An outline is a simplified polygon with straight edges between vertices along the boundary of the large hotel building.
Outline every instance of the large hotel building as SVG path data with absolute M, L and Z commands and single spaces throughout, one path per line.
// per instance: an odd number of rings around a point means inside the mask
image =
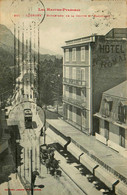
M 93 134 L 99 130 L 99 120 L 93 115 L 99 110 L 102 94 L 105 91 L 117 85 L 126 80 L 127 76 L 126 71 L 127 68 L 126 63 L 126 49 L 127 33 L 127 29 L 121 28 L 115 28 L 110 31 L 105 35 L 93 35 L 72 40 L 66 41 L 66 45 L 62 47 L 64 52 L 63 69 L 63 99 L 64 115 L 64 119 L 85 133 L 94 135 Z

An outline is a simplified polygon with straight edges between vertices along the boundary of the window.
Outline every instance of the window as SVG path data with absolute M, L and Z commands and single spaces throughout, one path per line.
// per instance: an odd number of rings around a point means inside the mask
M 71 106 L 70 104 L 69 109 L 72 113 L 72 105 Z
M 103 100 L 105 101 L 104 104 L 104 115 L 108 117 L 110 116 L 110 114 L 112 107 L 112 101 L 110 97 L 109 98 L 107 97 Z
M 76 77 L 76 68 L 72 68 L 72 77 L 75 81 Z
M 109 122 L 108 121 L 104 121 L 105 134 L 105 139 L 106 137 L 108 141 L 109 138 Z
M 69 78 L 69 67 L 66 67 L 66 76 L 64 77 Z
M 73 78 L 72 77 L 72 69 L 73 68 L 69 67 L 69 79 Z
M 119 129 L 120 141 L 120 146 L 125 147 L 125 129 L 120 127 Z
M 80 88 L 76 88 L 76 95 L 82 96 L 81 95 L 81 89 Z
M 84 110 L 83 109 L 82 114 L 85 119 L 87 117 L 87 113 L 86 110 Z
M 72 93 L 72 87 L 69 87 L 69 93 Z
M 69 92 L 69 88 L 66 84 L 66 91 Z
M 85 68 L 82 68 L 81 71 L 81 80 L 84 81 L 85 81 Z
M 82 90 L 82 93 L 83 97 L 86 97 L 86 88 L 85 86 Z
M 81 47 L 81 61 L 85 61 L 85 47 Z
M 81 116 L 81 111 L 78 107 L 76 110 L 76 114 L 80 116 Z
M 105 116 L 109 117 L 110 108 L 109 107 L 109 103 L 105 101 L 104 106 L 105 112 Z
M 124 102 L 121 102 L 119 106 L 118 107 L 118 120 L 121 122 L 126 123 L 127 115 L 127 104 L 126 106 Z
M 65 52 L 65 61 L 69 61 L 69 49 L 66 49 Z
M 76 88 L 74 86 L 73 90 L 73 94 L 76 94 Z
M 81 80 L 81 72 L 80 68 L 77 68 L 76 74 L 76 78 L 77 80 Z
M 76 48 L 72 48 L 72 61 L 76 61 Z

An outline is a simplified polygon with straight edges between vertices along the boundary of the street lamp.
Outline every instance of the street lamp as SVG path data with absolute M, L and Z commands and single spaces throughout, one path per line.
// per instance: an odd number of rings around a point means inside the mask
M 59 79 L 60 81 L 60 74 L 57 75 L 58 79 L 58 90 L 57 103 L 57 112 L 58 114 L 58 110 L 59 98 L 60 86 Z
M 43 128 L 42 126 L 40 136 L 44 136 L 44 145 L 46 142 L 46 133 L 45 135 L 46 127 L 46 115 L 45 106 L 43 106 L 43 121 L 42 119 L 43 123 Z

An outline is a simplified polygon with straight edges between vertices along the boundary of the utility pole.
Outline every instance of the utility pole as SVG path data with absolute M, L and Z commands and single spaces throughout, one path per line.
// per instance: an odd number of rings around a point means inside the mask
M 46 144 L 46 135 L 45 130 L 46 132 L 46 127 L 44 126 L 43 130 L 44 128 L 44 144 Z
M 32 160 L 32 149 L 30 150 L 31 162 L 31 195 L 33 195 L 33 173 Z
M 59 99 L 60 87 L 60 74 L 57 75 L 58 81 L 58 88 L 57 101 L 57 111 L 56 109 L 58 115 L 58 109 L 59 103 Z
M 24 149 L 24 180 L 25 178 L 25 147 Z
M 46 144 L 46 132 L 45 134 L 46 128 L 46 115 L 45 106 L 44 109 L 44 129 L 43 127 L 44 131 L 44 144 Z
M 45 105 L 43 108 L 43 121 L 42 119 L 43 123 L 43 128 L 42 126 L 40 136 L 44 136 L 44 144 L 46 144 L 46 132 L 45 134 L 46 128 L 46 116 Z
M 17 171 L 18 173 L 17 169 L 18 165 L 17 167 L 17 144 L 14 146 L 16 146 L 15 149 L 15 158 L 16 170 L 16 180 L 17 178 Z M 15 141 L 15 143 L 16 143 L 16 142 Z

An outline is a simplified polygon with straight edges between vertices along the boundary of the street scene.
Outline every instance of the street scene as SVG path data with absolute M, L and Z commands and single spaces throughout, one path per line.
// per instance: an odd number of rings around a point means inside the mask
M 11 5 L 1 0 L 2 14 L 3 19 L 7 4 L 10 8 L 10 14 L 6 24 L 0 23 L 0 134 L 0 195 L 90 195 L 127 195 L 127 88 L 127 73 L 126 64 L 127 42 L 127 30 L 124 19 L 126 11 L 125 2 L 116 4 L 105 2 L 103 6 L 95 2 L 90 3 L 77 2 L 74 0 L 69 4 L 70 8 L 62 8 L 62 4 L 58 1 L 57 8 L 50 2 L 38 0 L 28 0 L 24 1 L 20 0 L 12 1 Z M 89 26 L 89 30 L 86 34 L 79 24 L 83 22 L 84 25 Z M 123 18 L 116 16 L 121 14 Z M 63 0 L 66 6 L 66 0 Z M 88 24 L 84 23 L 85 19 Z M 77 8 L 73 8 L 74 4 Z

